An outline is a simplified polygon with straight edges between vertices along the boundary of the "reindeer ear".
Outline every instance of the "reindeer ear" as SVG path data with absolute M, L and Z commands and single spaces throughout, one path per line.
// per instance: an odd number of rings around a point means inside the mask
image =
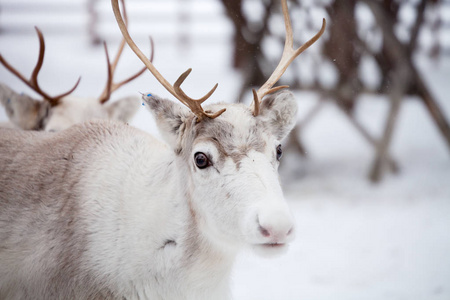
M 261 104 L 259 117 L 263 119 L 268 127 L 278 140 L 284 139 L 289 133 L 295 125 L 297 117 L 297 104 L 293 94 L 288 91 L 283 91 L 278 93 L 267 96 L 262 102 Z
M 185 107 L 173 101 L 167 99 L 163 99 L 155 95 L 148 94 L 143 96 L 144 104 L 152 113 L 155 117 L 156 123 L 161 134 L 171 147 L 175 149 L 177 146 L 177 142 L 182 132 L 183 125 L 190 116 L 192 119 L 192 113 Z
M 24 94 L 19 94 L 14 91 L 4 84 L 0 84 L 0 101 L 4 107 L 7 114 L 11 122 L 20 128 L 26 130 L 38 130 L 42 128 L 44 124 L 44 120 L 48 114 L 51 105 L 46 101 L 38 101 Z
M 123 98 L 109 104 L 106 107 L 107 112 L 110 119 L 117 120 L 124 122 L 129 122 L 134 116 L 138 110 L 140 105 L 140 101 L 138 97 L 132 96 L 128 96 L 130 97 Z

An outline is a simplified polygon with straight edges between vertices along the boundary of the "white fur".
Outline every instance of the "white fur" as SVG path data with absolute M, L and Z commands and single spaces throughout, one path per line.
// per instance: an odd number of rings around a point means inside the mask
M 0 166 L 4 171 L 0 177 L 0 222 L 0 299 L 178 299 L 230 299 L 230 274 L 236 254 L 244 247 L 252 247 L 265 256 L 283 251 L 294 237 L 292 216 L 284 199 L 277 173 L 276 147 L 280 142 L 277 132 L 289 132 L 295 122 L 296 105 L 291 93 L 280 93 L 273 105 L 262 106 L 263 114 L 259 117 L 253 117 L 250 110 L 243 105 L 232 104 L 224 105 L 228 110 L 218 118 L 197 123 L 193 114 L 174 102 L 154 97 L 144 99 L 157 120 L 158 125 L 169 144 L 161 142 L 145 133 L 126 125 L 106 122 L 88 122 L 55 134 L 40 134 L 4 129 L 0 139 Z M 203 170 L 196 167 L 194 157 L 197 152 L 205 153 L 213 164 Z M 35 190 L 41 193 L 28 195 Z
M 70 95 L 61 99 L 59 104 L 51 107 L 47 101 L 39 100 L 34 99 L 27 95 L 17 93 L 4 84 L 0 84 L 0 103 L 2 103 L 13 126 L 26 130 L 60 131 L 66 129 L 75 124 L 81 123 L 89 120 L 102 119 L 118 120 L 124 122 L 128 122 L 134 115 L 138 109 L 140 101 L 138 96 L 126 97 L 118 100 L 111 103 L 101 104 L 98 99 L 91 97 L 78 97 Z

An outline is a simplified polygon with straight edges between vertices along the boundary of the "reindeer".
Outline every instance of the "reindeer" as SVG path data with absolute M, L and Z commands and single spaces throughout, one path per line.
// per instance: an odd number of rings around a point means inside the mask
M 138 96 L 129 96 L 114 102 L 109 105 L 105 105 L 113 92 L 141 75 L 146 69 L 145 67 L 130 77 L 117 83 L 113 82 L 114 74 L 121 55 L 125 46 L 125 41 L 123 38 L 119 46 L 119 49 L 112 63 L 110 61 L 106 44 L 104 43 L 108 70 L 107 83 L 102 93 L 97 99 L 71 96 L 70 94 L 77 88 L 81 78 L 79 78 L 73 88 L 66 92 L 56 96 L 52 96 L 47 93 L 39 86 L 37 78 L 40 70 L 43 64 L 45 49 L 45 44 L 42 32 L 36 27 L 35 27 L 39 40 L 39 54 L 37 63 L 29 79 L 24 76 L 0 55 L 0 62 L 12 73 L 38 94 L 43 97 L 43 101 L 37 100 L 25 94 L 20 94 L 14 91 L 5 84 L 0 83 L 0 100 L 13 126 L 26 130 L 60 131 L 69 127 L 74 124 L 79 123 L 92 119 L 110 119 L 128 122 L 138 110 L 140 102 Z M 152 52 L 150 60 L 153 60 L 153 42 L 150 38 Z M 126 21 L 126 13 L 124 12 L 125 23 Z
M 53 134 L 42 132 L 3 129 L 0 138 L 0 299 L 230 299 L 229 282 L 233 261 L 240 250 L 248 247 L 263 255 L 269 256 L 284 252 L 295 236 L 294 221 L 280 187 L 277 170 L 282 155 L 281 142 L 293 127 L 296 119 L 297 105 L 292 93 L 285 91 L 271 94 L 281 87 L 273 87 L 291 61 L 320 37 L 326 25 L 308 42 L 296 50 L 292 49 L 292 33 L 286 0 L 282 0 L 287 39 L 280 63 L 268 80 L 258 91 L 253 90 L 253 106 L 236 103 L 201 105 L 214 92 L 215 88 L 198 100 L 190 98 L 180 87 L 191 70 L 184 72 L 173 85 L 169 84 L 131 39 L 121 15 L 118 0 L 112 0 L 113 11 L 126 41 L 151 72 L 181 104 L 149 94 L 142 96 L 145 105 L 155 118 L 165 142 L 160 141 L 146 133 L 122 123 L 105 120 L 90 121 Z

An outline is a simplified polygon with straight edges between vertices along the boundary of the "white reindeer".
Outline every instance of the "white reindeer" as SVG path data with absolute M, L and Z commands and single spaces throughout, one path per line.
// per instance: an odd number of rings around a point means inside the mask
M 106 104 L 113 92 L 125 84 L 135 79 L 145 71 L 145 67 L 132 76 L 118 83 L 113 82 L 114 73 L 120 57 L 123 51 L 126 41 L 122 39 L 118 52 L 111 65 L 106 44 L 104 43 L 107 61 L 108 75 L 106 86 L 98 99 L 92 98 L 77 97 L 69 95 L 75 90 L 79 83 L 80 79 L 70 91 L 57 96 L 52 96 L 45 92 L 41 88 L 38 83 L 37 77 L 42 66 L 45 52 L 45 44 L 43 35 L 39 29 L 35 27 L 39 40 L 40 48 L 38 61 L 32 73 L 30 79 L 26 79 L 18 70 L 13 67 L 0 55 L 0 62 L 11 72 L 37 93 L 43 97 L 43 101 L 37 100 L 25 94 L 20 94 L 14 91 L 5 84 L 0 83 L 0 102 L 4 107 L 10 122 L 9 126 L 27 130 L 61 131 L 77 123 L 81 123 L 93 119 L 109 119 L 127 122 L 132 118 L 139 108 L 140 100 L 138 96 L 131 96 L 120 99 L 106 106 Z M 151 45 L 153 50 L 153 43 L 151 40 Z
M 242 104 L 215 104 L 202 108 L 200 104 L 210 96 L 212 91 L 198 101 L 190 98 L 179 88 L 189 71 L 183 74 L 173 86 L 162 77 L 131 40 L 122 21 L 117 0 L 112 0 L 113 9 L 121 30 L 131 47 L 172 94 L 191 110 L 172 101 L 149 95 L 143 96 L 146 106 L 152 113 L 167 144 L 139 130 L 119 122 L 95 121 L 75 125 L 61 132 L 51 133 L 3 129 L 0 136 L 0 295 L 1 299 L 230 299 L 229 278 L 235 256 L 242 247 L 251 247 L 265 255 L 282 252 L 294 236 L 294 221 L 283 196 L 277 173 L 282 152 L 280 142 L 295 124 L 297 105 L 291 92 L 282 92 L 261 98 L 277 89 L 272 87 L 278 80 L 291 60 L 307 47 L 286 50 L 273 75 L 254 95 L 254 107 L 248 107 Z M 283 7 L 289 40 L 288 45 L 292 42 L 287 6 L 284 0 Z M 312 44 L 323 32 L 324 27 L 307 45 Z

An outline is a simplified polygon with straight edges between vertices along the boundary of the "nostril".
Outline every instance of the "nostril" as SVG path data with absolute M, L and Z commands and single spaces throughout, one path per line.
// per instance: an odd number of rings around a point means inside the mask
M 269 231 L 260 225 L 259 228 L 259 230 L 264 237 L 269 237 L 271 235 Z
M 293 223 L 285 214 L 275 214 L 271 213 L 269 216 L 261 219 L 261 216 L 258 216 L 257 221 L 257 228 L 261 237 L 265 240 L 269 238 L 271 242 L 282 243 L 289 241 L 294 235 L 295 231 L 295 227 Z

